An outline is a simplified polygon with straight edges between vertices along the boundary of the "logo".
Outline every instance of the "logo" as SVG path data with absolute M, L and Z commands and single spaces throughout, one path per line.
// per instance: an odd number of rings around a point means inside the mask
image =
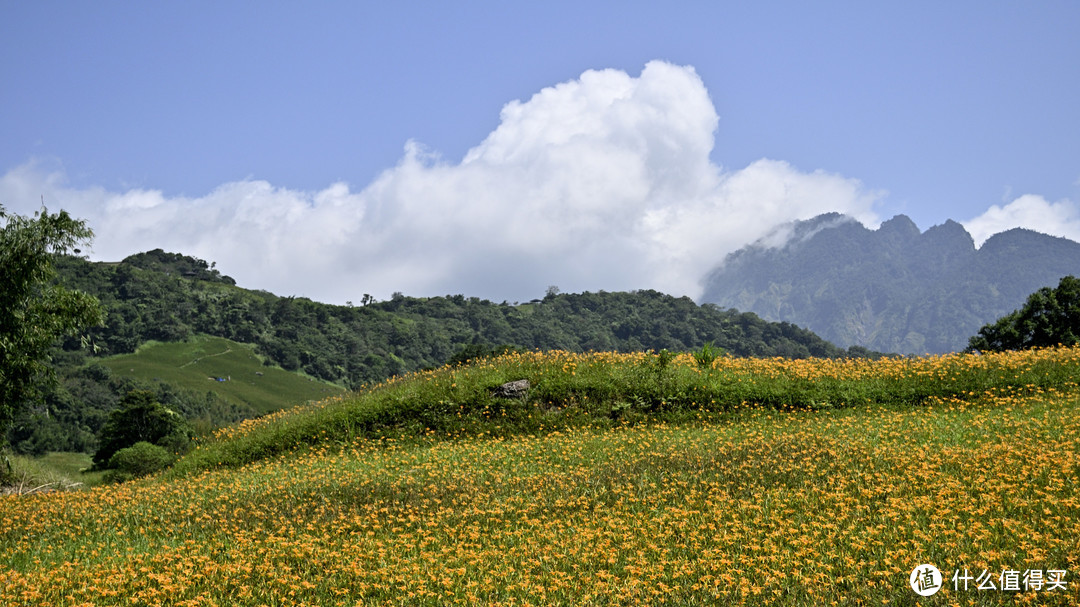
M 934 565 L 928 564 L 923 564 L 916 567 L 911 573 L 909 579 L 910 586 L 915 593 L 921 596 L 929 596 L 934 594 L 940 590 L 942 586 L 942 574 Z

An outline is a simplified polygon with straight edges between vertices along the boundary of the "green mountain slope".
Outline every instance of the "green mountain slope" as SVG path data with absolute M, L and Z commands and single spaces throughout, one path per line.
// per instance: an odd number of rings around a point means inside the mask
M 222 338 L 206 336 L 197 336 L 183 342 L 166 343 L 152 342 L 145 344 L 134 353 L 112 356 L 100 362 L 114 374 L 151 382 L 168 382 L 182 389 L 194 391 L 211 391 L 224 401 L 250 409 L 255 414 L 264 414 L 311 400 L 320 399 L 344 391 L 342 387 L 311 379 L 274 367 L 265 366 L 251 344 L 243 344 Z
M 962 350 L 980 327 L 1020 307 L 1028 295 L 1042 287 L 1056 285 L 1063 276 L 1080 272 L 1080 243 L 1017 228 L 990 237 L 979 249 L 961 225 L 952 221 L 921 232 L 910 219 L 900 214 L 872 231 L 852 219 L 835 213 L 784 226 L 775 234 L 728 256 L 707 278 L 702 301 L 756 313 L 770 321 L 788 321 L 810 329 L 823 338 L 844 347 L 861 346 L 877 351 L 905 353 L 939 353 Z
M 654 292 L 555 294 L 524 304 L 495 303 L 461 295 L 421 298 L 398 295 L 383 303 L 360 293 L 361 306 L 339 306 L 241 288 L 206 261 L 157 249 L 113 263 L 90 262 L 73 256 L 55 259 L 62 283 L 98 296 L 107 311 L 107 322 L 89 334 L 94 354 L 88 356 L 77 340 L 68 341 L 53 357 L 61 380 L 44 401 L 22 414 L 8 438 L 19 452 L 95 451 L 98 431 L 124 394 L 131 389 L 151 389 L 162 403 L 193 421 L 200 432 L 324 395 L 334 385 L 355 389 L 413 371 L 439 367 L 449 361 L 507 345 L 526 350 L 607 351 L 696 351 L 708 342 L 736 356 L 835 357 L 849 353 L 790 323 L 769 323 L 754 314 L 728 310 Z M 210 378 L 232 378 L 221 383 Z
M 288 371 L 300 371 L 315 378 L 353 388 L 412 371 L 442 365 L 464 349 L 479 345 L 511 345 L 526 349 L 582 351 L 694 350 L 709 341 L 736 355 L 777 356 L 838 356 L 846 353 L 797 326 L 764 322 L 755 315 L 728 311 L 655 292 L 553 294 L 524 305 L 501 304 L 462 295 L 422 298 L 397 295 L 385 303 L 357 296 L 366 306 L 340 306 L 239 288 L 203 261 L 158 250 L 133 256 L 117 264 L 92 263 L 73 257 L 58 261 L 64 283 L 100 297 L 108 313 L 107 325 L 91 332 L 92 343 L 105 355 L 129 353 L 147 341 L 177 342 L 201 333 L 255 346 L 256 353 Z

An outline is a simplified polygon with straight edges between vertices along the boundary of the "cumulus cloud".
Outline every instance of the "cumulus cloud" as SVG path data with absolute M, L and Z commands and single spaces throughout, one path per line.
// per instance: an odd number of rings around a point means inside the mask
M 504 106 L 499 126 L 456 163 L 416 142 L 408 142 L 401 160 L 359 191 L 341 182 L 315 192 L 295 191 L 253 179 L 228 183 L 201 197 L 169 197 L 155 190 L 135 189 L 121 192 L 67 186 L 64 173 L 31 162 L 0 177 L 0 202 L 19 213 L 32 211 L 42 193 L 51 209 L 64 208 L 88 221 L 97 234 L 92 257 L 115 260 L 139 251 L 158 247 L 212 260 L 244 286 L 335 302 L 358 300 L 364 292 L 384 299 L 396 290 L 411 295 L 464 294 L 511 301 L 541 296 L 548 285 L 558 285 L 563 291 L 653 289 L 697 297 L 702 276 L 730 252 L 763 236 L 777 224 L 837 210 L 869 224 L 877 220 L 872 208 L 881 193 L 866 191 L 858 181 L 822 172 L 802 172 L 782 161 L 763 159 L 737 170 L 725 170 L 709 160 L 719 119 L 705 87 L 693 68 L 651 61 L 636 78 L 619 70 L 595 70 Z
M 1020 227 L 1051 235 L 1080 241 L 1080 205 L 1067 199 L 1051 203 L 1041 196 L 1028 194 L 1019 197 L 1004 206 L 994 205 L 981 215 L 962 223 L 972 236 L 977 246 L 981 246 L 991 235 L 1016 227 Z

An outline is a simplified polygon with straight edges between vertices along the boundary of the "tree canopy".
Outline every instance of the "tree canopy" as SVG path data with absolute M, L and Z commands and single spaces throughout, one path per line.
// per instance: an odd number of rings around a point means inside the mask
M 42 383 L 54 377 L 49 360 L 49 348 L 62 336 L 72 336 L 103 321 L 103 311 L 97 299 L 88 294 L 61 286 L 53 281 L 56 275 L 52 262 L 56 255 L 78 251 L 77 246 L 89 242 L 93 234 L 83 221 L 75 219 L 65 212 L 50 214 L 44 207 L 31 217 L 8 213 L 0 205 L 0 444 L 15 414 L 40 395 Z
M 978 333 L 970 339 L 968 350 L 993 351 L 1014 350 L 1061 345 L 1074 345 L 1080 342 L 1080 279 L 1070 275 L 1062 278 L 1057 288 L 1044 287 L 1031 294 L 1023 307 L 980 329 Z

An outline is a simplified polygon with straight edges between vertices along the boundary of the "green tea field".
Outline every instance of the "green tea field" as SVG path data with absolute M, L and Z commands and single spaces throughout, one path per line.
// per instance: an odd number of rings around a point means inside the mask
M 101 362 L 115 374 L 146 380 L 164 380 L 181 387 L 197 391 L 212 391 L 228 401 L 246 405 L 259 415 L 311 400 L 318 400 L 344 391 L 341 387 L 312 379 L 274 367 L 264 366 L 251 345 L 216 337 L 200 336 L 184 342 L 170 343 L 152 342 L 142 346 L 136 353 L 113 356 Z

